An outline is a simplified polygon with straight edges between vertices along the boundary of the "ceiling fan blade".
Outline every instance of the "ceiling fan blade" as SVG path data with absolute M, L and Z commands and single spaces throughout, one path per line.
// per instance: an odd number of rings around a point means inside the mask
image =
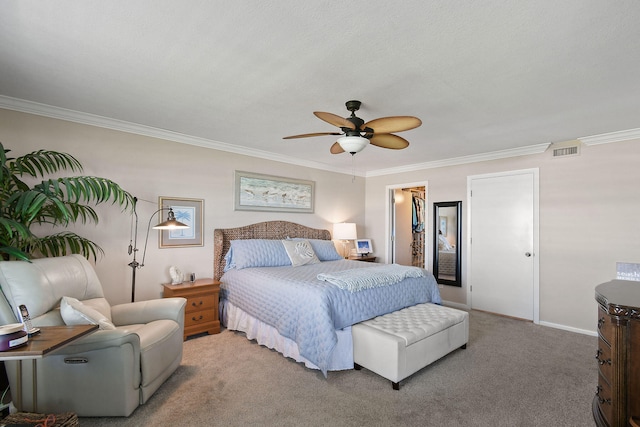
M 405 139 L 396 135 L 390 134 L 374 134 L 370 140 L 370 144 L 383 148 L 394 149 L 403 149 L 409 146 L 409 142 Z
M 350 121 L 344 118 L 334 114 L 325 112 L 314 112 L 313 114 L 317 117 L 326 122 L 338 127 L 342 128 L 355 129 L 355 125 Z
M 340 145 L 338 142 L 336 142 L 331 146 L 330 151 L 333 154 L 339 154 L 344 152 L 344 150 Z
M 342 133 L 338 132 L 322 132 L 318 133 L 314 133 L 295 135 L 283 137 L 283 139 L 290 139 L 301 138 L 312 137 L 330 135 L 342 135 Z
M 390 117 L 387 117 L 375 119 L 366 123 L 362 126 L 363 130 L 366 127 L 373 129 L 375 133 L 383 133 L 385 134 L 404 131 L 419 127 L 422 123 L 419 118 L 410 116 L 394 116 Z

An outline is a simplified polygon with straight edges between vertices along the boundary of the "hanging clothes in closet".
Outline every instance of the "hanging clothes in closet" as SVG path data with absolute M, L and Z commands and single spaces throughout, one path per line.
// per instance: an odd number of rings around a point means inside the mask
M 425 221 L 424 208 L 425 200 L 417 194 L 413 193 L 412 196 L 412 228 L 414 233 L 419 233 L 424 231 L 425 225 Z

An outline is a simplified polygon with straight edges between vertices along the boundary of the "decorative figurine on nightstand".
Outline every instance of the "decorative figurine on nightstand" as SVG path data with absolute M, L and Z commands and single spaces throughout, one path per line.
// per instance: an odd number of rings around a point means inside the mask
M 171 266 L 169 270 L 171 279 L 172 279 L 172 284 L 178 284 L 182 283 L 184 279 L 184 275 L 183 274 L 177 267 L 173 266 Z

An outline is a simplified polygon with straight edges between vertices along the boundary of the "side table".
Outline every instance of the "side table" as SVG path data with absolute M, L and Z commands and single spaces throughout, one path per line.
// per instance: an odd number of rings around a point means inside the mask
M 354 260 L 368 262 L 376 262 L 377 257 L 375 256 L 370 255 L 367 255 L 363 256 L 349 256 L 348 259 L 350 260 Z
M 17 388 L 16 392 L 17 408 L 23 412 L 22 403 L 22 364 L 23 360 L 32 359 L 32 375 L 33 383 L 32 387 L 33 397 L 33 406 L 32 411 L 37 413 L 37 368 L 36 359 L 40 359 L 74 341 L 97 330 L 99 325 L 78 325 L 74 326 L 40 326 L 41 332 L 29 338 L 27 344 L 4 351 L 0 352 L 0 360 L 4 361 L 11 360 L 17 360 Z
M 205 332 L 212 334 L 216 334 L 220 332 L 220 325 L 218 309 L 220 282 L 209 278 L 205 278 L 190 282 L 184 282 L 180 284 L 164 284 L 163 297 L 182 297 L 187 299 L 187 303 L 185 309 L 184 334 L 183 340 L 186 340 L 188 336 Z

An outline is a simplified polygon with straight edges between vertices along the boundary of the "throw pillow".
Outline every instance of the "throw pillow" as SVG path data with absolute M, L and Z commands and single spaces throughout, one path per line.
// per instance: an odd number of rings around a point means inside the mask
M 116 329 L 115 325 L 108 320 L 104 315 L 97 310 L 83 304 L 82 302 L 75 298 L 65 296 L 61 298 L 60 310 L 61 315 L 66 325 L 75 325 L 98 324 L 100 329 L 108 330 L 112 330 Z
M 308 240 L 283 240 L 282 242 L 287 253 L 291 261 L 292 266 L 296 267 L 302 265 L 319 263 L 320 262 Z
M 337 252 L 334 242 L 331 240 L 311 239 L 295 238 L 292 239 L 286 239 L 289 240 L 308 240 L 317 256 L 320 261 L 328 261 L 341 260 L 345 258 Z

